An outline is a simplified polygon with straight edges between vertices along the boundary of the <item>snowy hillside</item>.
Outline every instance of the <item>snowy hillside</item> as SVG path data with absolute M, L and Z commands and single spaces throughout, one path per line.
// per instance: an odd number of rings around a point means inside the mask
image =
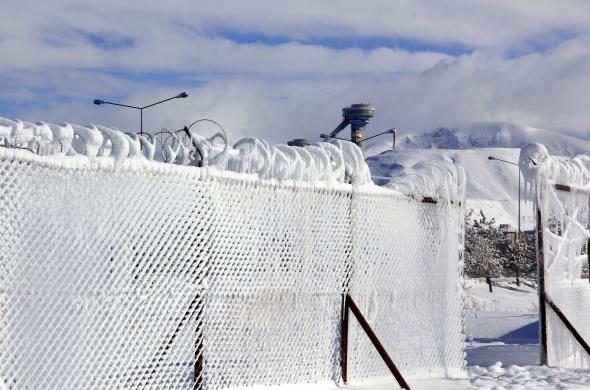
M 420 161 L 441 160 L 446 156 L 464 166 L 467 176 L 467 209 L 483 210 L 486 215 L 494 217 L 498 223 L 508 223 L 516 228 L 518 211 L 518 167 L 498 161 L 487 160 L 489 156 L 517 163 L 521 147 L 533 142 L 539 142 L 545 144 L 552 154 L 568 156 L 579 154 L 590 154 L 590 141 L 579 139 L 551 131 L 505 123 L 476 123 L 452 128 L 442 128 L 421 134 L 400 134 L 396 143 L 396 151 L 391 151 L 391 140 L 383 138 L 378 142 L 367 147 L 366 156 L 372 156 L 367 159 L 374 180 L 378 183 L 383 183 L 388 177 L 398 174 L 404 169 Z M 521 223 L 523 229 L 533 229 L 533 217 L 530 203 L 524 203 L 524 186 L 522 186 Z

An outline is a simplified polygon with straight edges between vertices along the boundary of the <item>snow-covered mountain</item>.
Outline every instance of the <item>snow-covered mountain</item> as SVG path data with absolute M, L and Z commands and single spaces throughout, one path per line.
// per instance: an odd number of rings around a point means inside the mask
M 396 143 L 396 148 L 401 150 L 414 149 L 463 149 L 486 148 L 521 148 L 531 143 L 536 142 L 544 144 L 553 155 L 573 156 L 580 154 L 590 154 L 590 141 L 577 138 L 553 131 L 505 122 L 481 122 L 466 124 L 448 128 L 442 127 L 420 134 L 399 134 Z M 391 142 L 381 141 L 368 147 L 369 155 L 391 148 Z
M 382 138 L 379 142 L 367 147 L 366 155 L 371 156 L 367 160 L 375 182 L 379 183 L 420 161 L 429 160 L 439 160 L 447 156 L 464 167 L 467 175 L 467 209 L 483 210 L 486 215 L 495 217 L 498 223 L 509 223 L 516 229 L 518 218 L 518 191 L 519 171 L 517 166 L 498 161 L 489 161 L 489 156 L 516 163 L 519 157 L 520 148 L 532 142 L 544 143 L 552 154 L 566 156 L 582 154 L 590 155 L 590 141 L 577 138 L 551 131 L 507 123 L 474 123 L 450 128 L 440 128 L 421 134 L 398 134 L 396 150 L 392 150 L 391 140 Z M 521 219 L 521 229 L 532 229 L 534 221 L 531 203 L 524 200 L 524 186 L 522 186 Z

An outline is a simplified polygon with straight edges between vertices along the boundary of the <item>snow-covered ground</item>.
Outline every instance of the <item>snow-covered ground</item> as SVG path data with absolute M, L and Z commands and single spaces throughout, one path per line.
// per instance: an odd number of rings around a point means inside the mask
M 476 315 L 482 312 L 527 312 L 536 313 L 538 310 L 538 298 L 536 289 L 534 284 L 526 280 L 523 280 L 520 287 L 516 285 L 513 278 L 503 278 L 493 280 L 493 293 L 489 293 L 489 287 L 483 280 L 475 279 L 466 280 L 465 286 L 466 290 L 465 305 L 467 311 Z
M 477 366 L 469 367 L 471 385 L 476 389 L 528 389 L 532 390 L 567 389 L 590 389 L 590 372 L 576 372 L 568 370 L 559 370 L 537 365 L 522 366 L 516 365 L 512 365 L 507 367 L 503 366 L 501 361 L 487 368 Z
M 525 281 L 525 285 L 518 287 L 514 283 L 506 279 L 494 282 L 493 293 L 489 293 L 488 286 L 482 281 L 467 281 L 466 286 L 466 301 L 467 311 L 466 318 L 467 354 L 468 370 L 471 384 L 474 388 L 495 389 L 590 389 L 590 371 L 580 371 L 560 370 L 539 366 L 540 360 L 538 338 L 539 331 L 537 294 L 531 283 Z

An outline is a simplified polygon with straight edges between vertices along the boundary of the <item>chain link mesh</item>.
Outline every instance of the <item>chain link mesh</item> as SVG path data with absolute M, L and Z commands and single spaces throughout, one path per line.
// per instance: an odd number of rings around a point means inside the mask
M 218 389 L 238 386 L 311 382 L 340 379 L 340 334 L 343 294 L 350 291 L 403 373 L 410 377 L 460 375 L 464 369 L 461 271 L 462 211 L 459 205 L 421 203 L 373 186 L 281 184 L 211 170 L 132 161 L 114 165 L 109 161 L 28 156 L 25 152 L 0 150 L 0 357 L 0 378 L 9 389 L 89 389 L 100 388 L 159 389 Z M 388 373 L 360 330 L 353 324 L 349 354 L 351 375 L 359 379 Z
M 355 194 L 353 201 L 353 253 L 354 263 L 351 287 L 351 294 L 365 315 L 398 368 L 408 377 L 432 377 L 461 376 L 464 359 L 462 280 L 458 276 L 462 271 L 459 264 L 459 248 L 463 238 L 463 213 L 460 205 L 422 203 L 411 200 L 393 200 L 388 192 L 376 194 Z M 351 365 L 350 370 L 352 378 L 387 375 L 389 371 L 358 324 L 354 321 L 351 330 Z

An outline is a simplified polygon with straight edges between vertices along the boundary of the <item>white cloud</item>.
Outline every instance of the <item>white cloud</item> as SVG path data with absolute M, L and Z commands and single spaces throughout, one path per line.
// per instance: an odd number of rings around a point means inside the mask
M 533 2 L 465 1 L 347 1 L 319 2 L 315 1 L 183 2 L 148 1 L 132 5 L 106 0 L 97 3 L 79 4 L 75 2 L 10 2 L 2 7 L 5 18 L 0 26 L 0 101 L 25 102 L 23 114 L 29 120 L 46 119 L 58 121 L 98 122 L 131 129 L 138 124 L 137 113 L 89 104 L 94 97 L 117 96 L 127 102 L 141 104 L 185 90 L 178 83 L 152 82 L 140 76 L 146 72 L 181 72 L 185 78 L 203 81 L 188 90 L 191 98 L 167 103 L 145 114 L 145 123 L 152 128 L 175 128 L 200 117 L 210 117 L 223 123 L 235 137 L 256 134 L 281 142 L 297 136 L 314 137 L 337 126 L 341 107 L 360 100 L 370 101 L 378 108 L 373 130 L 395 126 L 407 132 L 460 122 L 490 120 L 518 121 L 587 137 L 590 113 L 585 106 L 586 92 L 590 87 L 590 3 L 579 1 L 558 2 L 541 0 Z M 474 51 L 457 57 L 430 51 L 409 51 L 390 47 L 337 49 L 321 45 L 327 39 L 369 39 L 373 37 L 431 45 L 462 45 Z M 282 38 L 279 44 L 233 42 L 221 33 L 225 32 L 256 34 Z M 509 58 L 506 53 L 555 46 L 543 52 Z M 104 39 L 108 47 L 124 41 L 122 48 L 101 49 L 95 39 Z
M 590 12 L 590 3 L 583 0 L 538 0 L 534 1 L 460 0 L 449 1 L 427 0 L 372 0 L 365 2 L 353 0 L 332 0 L 318 2 L 314 0 L 253 0 L 246 2 L 219 0 L 212 2 L 200 2 L 145 0 L 140 3 L 109 0 L 91 3 L 81 3 L 77 1 L 44 1 L 19 0 L 3 5 L 6 13 L 15 17 L 3 20 L 6 29 L 23 32 L 34 26 L 48 22 L 54 26 L 65 24 L 98 32 L 116 32 L 123 35 L 146 37 L 170 30 L 173 24 L 193 27 L 196 32 L 228 30 L 304 39 L 350 36 L 354 37 L 379 36 L 408 38 L 445 43 L 456 42 L 476 47 L 505 46 L 552 31 L 567 30 L 582 32 L 588 31 L 588 16 Z

